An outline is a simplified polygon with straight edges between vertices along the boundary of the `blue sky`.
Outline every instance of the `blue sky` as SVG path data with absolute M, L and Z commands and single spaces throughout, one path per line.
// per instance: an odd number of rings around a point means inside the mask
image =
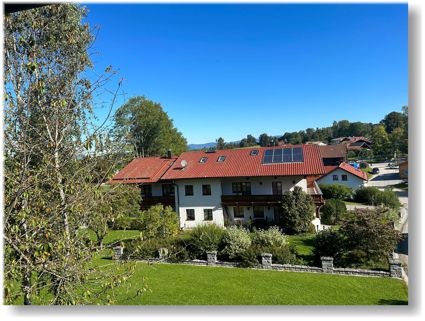
M 119 77 L 125 78 L 122 87 L 125 94 L 118 97 L 114 110 L 132 96 L 143 95 L 160 103 L 190 144 L 211 142 L 221 136 L 227 141 L 234 141 L 251 134 L 257 137 L 264 132 L 275 136 L 286 132 L 331 125 L 334 120 L 377 122 L 390 111 L 399 110 L 408 103 L 408 72 L 407 5 L 334 5 L 330 4 L 318 5 L 195 5 L 89 4 L 88 23 L 101 27 L 93 50 L 98 53 L 92 56 L 96 71 L 102 71 L 108 64 L 119 69 Z M 106 108 L 95 110 L 100 119 L 106 116 Z M 97 100 L 108 100 L 106 95 Z M 116 80 L 110 87 L 116 86 Z

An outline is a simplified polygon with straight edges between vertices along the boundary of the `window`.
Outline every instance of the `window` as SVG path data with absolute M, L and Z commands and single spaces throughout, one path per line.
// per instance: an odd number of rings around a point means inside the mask
M 347 181 L 348 179 L 347 175 L 341 175 L 342 181 Z
M 193 189 L 193 185 L 185 185 L 185 196 L 193 196 L 194 194 Z
M 338 175 L 333 175 L 333 181 L 338 181 Z
M 202 194 L 205 195 L 211 195 L 211 185 L 209 184 L 204 184 L 206 185 L 202 185 Z
M 141 185 L 141 196 L 144 197 L 151 197 L 152 195 L 152 185 Z
M 251 150 L 250 155 L 251 156 L 257 156 L 259 152 L 259 150 Z
M 242 207 L 235 207 L 233 208 L 234 214 L 234 218 L 244 218 L 244 208 Z
M 251 183 L 249 182 L 234 182 L 236 183 L 232 183 L 232 192 L 236 194 L 249 195 L 251 195 Z
M 204 209 L 204 220 L 207 221 L 212 221 L 213 219 L 213 214 L 212 209 Z
M 163 184 L 162 187 L 162 192 L 163 196 L 174 196 L 174 186 L 171 184 Z
M 272 187 L 273 195 L 282 195 L 282 182 L 278 181 L 274 181 L 276 182 L 272 182 Z
M 253 209 L 254 211 L 254 218 L 262 218 L 260 219 L 264 218 L 264 207 L 256 206 L 255 205 Z
M 219 156 L 217 160 L 217 162 L 224 162 L 224 161 L 226 158 L 226 156 L 222 155 L 224 156 Z
M 198 161 L 201 163 L 206 163 L 206 162 L 208 158 L 207 157 L 203 157 Z
M 195 219 L 195 213 L 194 209 L 186 209 L 186 216 L 187 216 L 186 220 L 189 221 L 194 221 Z

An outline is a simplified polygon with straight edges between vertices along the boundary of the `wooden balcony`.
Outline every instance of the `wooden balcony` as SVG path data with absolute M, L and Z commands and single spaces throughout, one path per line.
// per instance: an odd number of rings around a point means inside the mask
M 271 206 L 278 205 L 282 203 L 282 195 L 222 195 L 221 199 L 223 206 Z M 324 200 L 321 194 L 309 194 L 313 199 L 313 201 L 316 206 L 320 206 L 324 204 Z
M 282 195 L 222 195 L 221 199 L 224 206 L 270 206 L 277 205 L 281 204 L 282 199 Z
M 141 209 L 146 209 L 154 205 L 161 204 L 165 206 L 170 206 L 174 208 L 175 206 L 175 196 L 144 196 L 146 197 L 142 197 Z

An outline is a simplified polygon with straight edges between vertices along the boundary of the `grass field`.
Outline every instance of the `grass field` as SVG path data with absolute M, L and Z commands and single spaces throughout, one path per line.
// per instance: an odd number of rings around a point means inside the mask
M 121 305 L 374 305 L 407 304 L 407 289 L 402 281 L 386 278 L 375 278 L 340 276 L 309 273 L 303 273 L 232 268 L 178 265 L 180 264 L 155 264 L 137 263 L 135 274 L 129 280 L 131 285 L 116 289 L 118 296 L 116 304 Z M 137 288 L 145 285 L 149 290 L 140 296 L 135 296 Z M 110 260 L 100 259 L 97 264 L 111 264 Z M 110 268 L 115 268 L 113 263 Z

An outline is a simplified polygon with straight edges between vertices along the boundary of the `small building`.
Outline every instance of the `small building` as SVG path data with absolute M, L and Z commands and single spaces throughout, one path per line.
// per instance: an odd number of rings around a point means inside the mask
M 320 177 L 317 181 L 318 184 L 338 184 L 348 186 L 354 190 L 362 187 L 368 180 L 367 174 L 364 172 L 346 163 L 342 163 L 337 166 L 325 166 L 326 174 Z
M 347 146 L 344 144 L 337 144 L 335 145 L 331 145 L 319 146 L 320 151 L 324 167 L 325 166 L 336 166 L 346 161 L 347 153 Z
M 407 160 L 400 163 L 399 164 L 399 177 L 402 179 L 408 179 L 408 162 Z

